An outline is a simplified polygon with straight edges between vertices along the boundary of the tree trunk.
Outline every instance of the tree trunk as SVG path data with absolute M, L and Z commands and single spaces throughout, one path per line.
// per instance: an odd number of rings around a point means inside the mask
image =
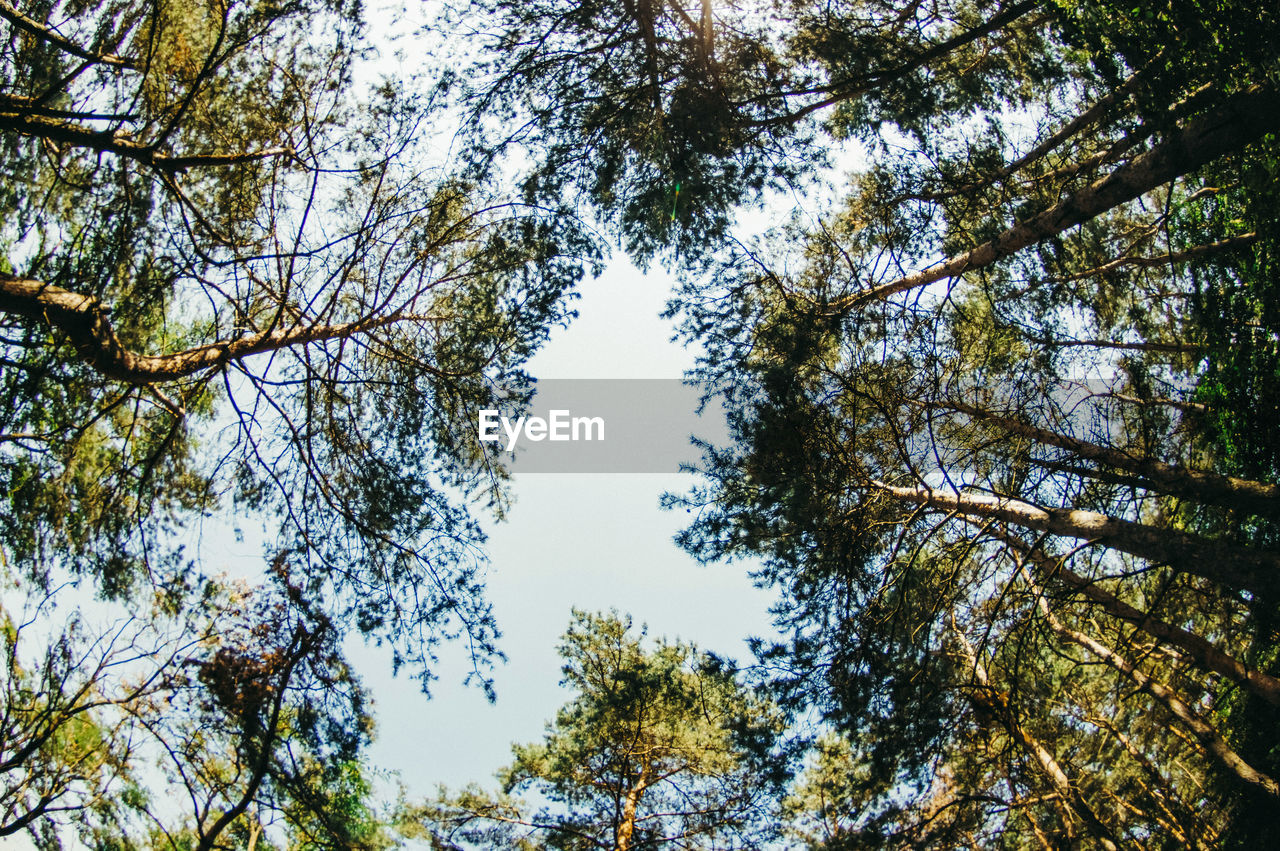
M 969 696 L 982 714 L 998 720 L 1012 738 L 1034 757 L 1042 772 L 1054 789 L 1084 823 L 1088 830 L 1106 851 L 1118 851 L 1113 832 L 1098 818 L 1049 749 L 1022 727 L 1009 705 L 1007 693 L 992 688 L 985 668 L 978 659 L 972 646 L 953 621 L 952 627 L 966 661 L 973 672 L 978 685 Z
M 1006 433 L 1028 438 L 1036 442 L 1066 450 L 1079 457 L 1138 475 L 1150 483 L 1150 489 L 1200 502 L 1223 505 L 1253 513 L 1280 513 L 1280 485 L 1222 475 L 1170 465 L 1157 460 L 1139 457 L 1118 449 L 1089 442 L 1032 425 L 963 402 L 925 403 L 953 410 L 994 425 Z
M 930 267 L 840 299 L 832 305 L 837 309 L 851 309 L 989 265 L 1000 259 L 1089 220 L 1106 211 L 1153 190 L 1271 132 L 1280 129 L 1280 94 L 1272 87 L 1255 86 L 1236 95 L 1211 112 L 1189 122 L 1184 128 L 1171 132 L 1165 141 L 1047 210 L 1002 232 L 994 239 Z
M 1280 555 L 1212 540 L 1178 530 L 1158 528 L 1085 510 L 1053 508 L 1044 508 L 1016 498 L 953 493 L 925 488 L 896 487 L 872 480 L 870 488 L 899 500 L 964 516 L 993 518 L 1027 529 L 1089 541 L 1222 584 L 1273 598 L 1280 598 Z
M 627 791 L 620 820 L 615 833 L 616 838 L 615 851 L 629 851 L 634 833 L 639 802 L 648 784 L 648 766 L 646 765 L 641 771 L 635 782 Z
M 1151 636 L 1178 648 L 1202 669 L 1215 672 L 1243 686 L 1265 701 L 1280 706 L 1280 680 L 1244 665 L 1200 636 L 1156 618 L 1131 606 L 1084 577 L 1070 570 L 1061 562 L 1005 533 L 994 532 L 1000 539 L 1017 551 L 1019 556 L 1031 561 L 1036 567 L 1042 581 L 1047 578 L 1058 579 L 1101 607 L 1107 613 L 1136 627 Z

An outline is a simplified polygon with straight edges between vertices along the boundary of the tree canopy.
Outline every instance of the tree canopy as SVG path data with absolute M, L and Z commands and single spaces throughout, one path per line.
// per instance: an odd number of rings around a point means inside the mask
M 360 786 L 360 751 L 370 731 L 361 691 L 340 655 L 344 636 L 361 634 L 387 645 L 426 689 L 439 641 L 463 635 L 481 682 L 496 653 L 497 628 L 483 594 L 483 535 L 470 506 L 503 507 L 503 470 L 469 432 L 476 406 L 520 407 L 530 391 L 521 364 L 569 314 L 569 292 L 598 259 L 593 246 L 558 205 L 531 205 L 508 198 L 437 152 L 456 122 L 429 96 L 430 79 L 380 78 L 360 3 L 235 1 L 104 3 L 0 3 L 0 143 L 3 147 L 0 248 L 0 564 L 14 593 L 5 613 L 25 639 L 10 638 L 3 766 L 20 774 L 6 802 L 5 834 L 33 824 L 52 846 L 64 821 L 79 819 L 82 839 L 125 824 L 103 801 L 148 814 L 133 836 L 209 849 L 253 834 L 271 811 L 329 844 L 346 829 L 322 817 L 329 797 Z M 191 811 L 175 816 L 148 803 L 150 773 L 133 772 L 145 738 Z M 246 575 L 224 576 L 223 554 L 199 543 L 204 534 L 261 541 L 264 561 Z M 79 609 L 68 583 L 103 601 L 122 620 L 95 635 L 86 616 L 62 632 L 52 609 Z M 90 759 L 64 743 L 97 741 Z M 52 634 L 46 653 L 35 636 Z
M 666 262 L 681 276 L 668 313 L 700 359 L 694 378 L 729 408 L 733 442 L 706 450 L 699 489 L 669 498 L 694 518 L 680 541 L 699 560 L 751 560 L 756 581 L 776 590 L 781 641 L 755 643 L 764 692 L 684 644 L 644 649 L 620 618 L 578 615 L 561 648 L 574 697 L 539 744 L 518 748 L 499 795 L 472 788 L 423 809 L 438 843 L 625 848 L 676 841 L 750 845 L 772 836 L 809 847 L 1259 847 L 1280 791 L 1280 484 L 1280 316 L 1275 257 L 1280 256 L 1280 13 L 1236 0 L 795 1 L 481 0 L 448 5 L 433 22 L 432 78 L 368 81 L 361 8 L 341 3 L 0 4 L 5 29 L 0 134 L 6 149 L 0 303 L 0 477 L 7 497 L 0 547 L 8 577 L 38 614 L 70 579 L 110 599 L 150 600 L 112 640 L 55 628 L 48 654 L 23 651 L 36 623 L 7 608 L 7 687 L 6 770 L 22 771 L 1 830 L 24 830 L 70 795 L 82 836 L 107 836 L 150 807 L 131 769 L 129 725 L 145 725 L 192 804 L 164 835 L 204 847 L 260 834 L 267 812 L 316 844 L 383 843 L 360 756 L 369 725 L 358 683 L 337 650 L 349 630 L 387 642 L 426 682 L 436 642 L 464 635 L 482 677 L 497 631 L 482 595 L 482 536 L 467 506 L 476 495 L 502 510 L 502 468 L 473 440 L 471 411 L 527 399 L 522 363 L 568 315 L 572 286 L 599 261 L 597 225 L 642 262 Z M 233 513 L 271 519 L 267 567 L 244 588 L 214 575 L 182 538 L 202 519 Z M 775 704 L 791 721 L 818 718 L 807 769 L 789 786 L 764 768 Z M 149 677 L 110 679 L 118 652 Z M 93 791 L 134 783 L 129 796 Z M 432 159 L 446 137 L 454 159 Z
M 786 776 L 786 760 L 779 748 L 783 718 L 776 708 L 739 682 L 731 664 L 684 644 L 660 641 L 651 649 L 642 646 L 643 634 L 633 636 L 629 617 L 576 612 L 559 648 L 564 664 L 562 685 L 575 695 L 548 725 L 543 742 L 513 746 L 513 763 L 498 774 L 503 788 L 497 795 L 474 786 L 425 806 L 411 815 L 441 848 L 502 847 L 563 849 L 758 848 L 777 831 L 773 810 L 777 789 Z M 542 807 L 517 797 L 529 792 L 546 802 Z
M 763 558 L 756 579 L 780 591 L 779 620 L 791 639 L 759 650 L 788 706 L 822 711 L 841 743 L 829 746 L 809 790 L 842 781 L 845 810 L 813 845 L 1128 845 L 1165 837 L 1178 846 L 1254 845 L 1276 795 L 1275 682 L 1276 506 L 1273 459 L 1276 322 L 1271 304 L 1280 28 L 1274 12 L 1241 3 L 705 3 L 698 15 L 673 2 L 514 4 L 477 3 L 499 22 L 492 62 L 470 103 L 509 110 L 519 135 L 488 135 L 494 151 L 520 141 L 532 154 L 528 197 L 553 197 L 571 186 L 637 251 L 670 258 L 685 280 L 669 311 L 704 354 L 697 376 L 730 406 L 735 443 L 707 450 L 707 486 L 671 502 L 698 511 L 683 543 L 701 559 Z M 794 199 L 796 214 L 756 234 L 732 224 L 759 201 L 774 212 Z M 825 167 L 852 151 L 862 163 L 848 177 Z

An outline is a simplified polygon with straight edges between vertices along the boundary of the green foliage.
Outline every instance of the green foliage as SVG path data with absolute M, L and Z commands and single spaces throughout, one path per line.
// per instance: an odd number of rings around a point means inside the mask
M 1272 147 L 1278 69 L 1275 13 L 1242 3 L 1125 4 L 1104 2 L 715 5 L 687 22 L 676 3 L 593 5 L 528 19 L 498 3 L 504 40 L 477 85 L 513 134 L 486 148 L 520 147 L 534 189 L 554 171 L 556 194 L 574 186 L 647 255 L 660 243 L 681 254 L 682 289 L 669 311 L 704 356 L 696 375 L 729 405 L 734 444 L 706 451 L 707 486 L 670 503 L 698 513 L 681 542 L 700 559 L 761 558 L 755 579 L 779 591 L 776 613 L 789 638 L 758 649 L 786 706 L 821 712 L 850 749 L 844 763 L 824 744 L 828 776 L 801 788 L 830 789 L 848 810 L 823 839 L 821 809 L 807 841 L 835 846 L 1076 844 L 1086 835 L 1104 847 L 1169 835 L 1173 843 L 1208 846 L 1246 829 L 1257 800 L 1248 774 L 1168 729 L 1211 731 L 1246 765 L 1273 774 L 1265 717 L 1231 713 L 1240 680 L 1222 688 L 1202 656 L 1161 656 L 1141 625 L 1116 613 L 1139 610 L 1239 659 L 1269 660 L 1275 637 L 1266 624 L 1277 520 L 1270 420 L 1274 420 Z M 732 234 L 713 215 L 667 228 L 650 196 L 671 164 L 661 154 L 694 136 L 667 118 L 680 90 L 733 91 L 703 116 L 717 140 L 693 185 L 696 197 L 749 210 L 757 187 L 728 169 L 766 149 L 779 179 L 799 175 L 796 216 L 756 238 Z M 864 144 L 864 172 L 813 192 L 818 148 L 854 139 Z M 1022 575 L 1026 551 L 1038 552 L 1076 579 Z M 1166 699 L 1121 697 L 1139 681 L 1164 683 Z M 732 61 L 754 49 L 767 73 L 754 76 Z M 1196 711 L 1170 722 L 1174 698 Z M 637 126 L 663 130 L 656 149 Z M 1052 596 L 1046 612 L 1025 583 Z
M 778 710 L 741 684 L 731 664 L 684 644 L 661 641 L 647 649 L 624 617 L 576 612 L 559 650 L 565 660 L 563 684 L 576 696 L 557 713 L 541 743 L 513 746 L 514 762 L 499 773 L 503 790 L 495 795 L 474 786 L 426 805 L 416 814 L 438 847 L 593 848 L 752 848 L 766 841 L 774 830 L 773 797 L 787 770 L 777 751 L 782 725 Z M 531 794 L 541 807 L 520 798 Z
M 561 648 L 572 697 L 539 743 L 516 747 L 497 794 L 473 786 L 415 810 L 416 827 L 440 847 L 755 847 L 779 837 L 781 707 L 827 729 L 784 807 L 792 841 L 815 847 L 1250 847 L 1275 803 L 1277 468 L 1277 157 L 1280 19 L 1255 3 L 1086 0 L 710 4 L 475 0 L 443 15 L 457 53 L 426 96 L 420 79 L 358 86 L 363 18 L 354 4 L 49 4 L 4 20 L 0 136 L 4 150 L 0 365 L 0 552 L 29 594 L 77 577 L 109 600 L 154 595 L 147 628 L 206 631 L 183 663 L 165 655 L 145 697 L 89 677 L 112 709 L 90 712 L 73 698 L 35 729 L 26 787 L 81 789 L 75 830 L 105 847 L 161 839 L 136 824 L 154 805 L 113 738 L 124 717 L 143 719 L 197 810 L 167 831 L 172 846 L 293 842 L 311 848 L 386 844 L 361 756 L 370 732 L 362 691 L 337 650 L 349 630 L 381 639 L 426 682 L 434 643 L 464 633 L 483 661 L 496 651 L 471 498 L 503 511 L 502 471 L 470 435 L 471 411 L 528 401 L 522 364 L 569 313 L 571 288 L 600 255 L 582 219 L 602 221 L 637 258 L 677 257 L 683 282 L 670 312 L 702 357 L 696 376 L 728 403 L 735 444 L 707 449 L 704 487 L 673 504 L 699 510 L 681 542 L 702 560 L 753 558 L 756 580 L 777 590 L 781 640 L 754 648 L 774 677 L 767 699 L 725 662 L 675 642 L 645 646 L 621 617 L 577 614 Z M 266 588 L 240 596 L 213 582 L 178 540 L 203 517 L 232 509 L 279 521 Z M 69 631 L 35 676 L 16 662 L 20 630 L 8 630 L 10 703 L 38 716 L 79 693 Z M 450 113 L 463 116 L 457 169 L 431 161 L 428 128 Z M 742 214 L 792 192 L 801 209 L 757 238 L 742 233 Z M 833 180 L 825 165 L 850 150 L 865 156 L 859 175 Z M 62 827 L 46 819 L 35 835 L 52 848 Z M 270 813 L 285 819 L 287 836 L 263 833 Z
M 0 562 L 15 579 L 14 594 L 38 600 L 76 583 L 88 604 L 119 614 L 160 645 L 80 678 L 71 664 L 47 665 L 42 682 L 51 725 L 27 733 L 60 744 L 48 759 L 0 741 L 0 760 L 14 765 L 12 832 L 28 827 L 43 847 L 80 839 L 104 847 L 221 847 L 294 841 L 308 847 L 385 846 L 362 761 L 372 731 L 363 693 L 339 649 L 349 635 L 384 642 L 426 689 L 440 642 L 465 634 L 479 683 L 498 654 L 496 625 L 484 596 L 483 535 L 474 512 L 505 506 L 505 472 L 471 432 L 476 407 L 519 409 L 532 391 L 521 365 L 570 314 L 573 287 L 599 260 L 596 242 L 562 205 L 518 203 L 440 157 L 433 134 L 447 118 L 420 80 L 379 80 L 361 4 L 337 1 L 89 2 L 0 5 L 0 209 L 0 406 Z M 261 528 L 266 570 L 227 579 L 190 543 L 229 533 Z M 84 636 L 50 630 L 50 660 L 73 645 L 89 658 L 122 637 L 87 629 Z M 0 715 L 41 713 L 17 669 Z M 169 788 L 135 778 L 139 763 L 158 765 Z M 89 711 L 84 696 L 99 691 L 105 708 Z
M 1280 239 L 1276 226 L 1277 202 L 1276 177 L 1280 175 L 1280 164 L 1274 135 L 1246 155 L 1224 161 L 1205 177 L 1205 184 L 1219 191 L 1189 213 L 1183 226 L 1189 241 L 1229 229 L 1258 235 L 1254 250 L 1227 257 L 1207 258 L 1195 264 L 1197 291 L 1194 307 L 1210 351 L 1205 375 L 1197 389 L 1197 399 L 1209 406 L 1215 447 L 1225 469 L 1245 477 L 1274 479 L 1280 469 L 1280 449 L 1276 446 L 1270 426 L 1280 414 L 1280 400 L 1276 396 L 1280 366 L 1276 332 L 1280 306 L 1276 290 L 1278 275 L 1276 252 Z
M 597 2 L 483 0 L 461 6 L 455 16 L 459 28 L 483 18 L 492 28 L 479 38 L 482 58 L 463 57 L 465 70 L 451 81 L 478 145 L 472 156 L 483 170 L 509 150 L 534 151 L 537 160 L 517 177 L 527 199 L 557 201 L 572 192 L 575 202 L 587 202 L 611 225 L 633 255 L 645 259 L 666 246 L 694 256 L 716 245 L 730 230 L 734 205 L 760 198 L 767 189 L 798 178 L 823 160 L 821 149 L 808 149 L 787 110 L 788 66 L 769 30 L 775 22 L 768 3 L 744 2 L 727 7 L 740 14 L 738 28 L 721 28 L 706 13 L 686 12 L 677 4 L 609 0 Z M 797 160 L 781 155 L 786 151 L 805 151 Z
M 326 851 L 330 849 L 358 849 L 372 851 L 395 847 L 398 843 L 391 831 L 391 818 L 377 812 L 372 805 L 373 789 L 367 768 L 356 760 L 316 762 L 307 765 L 292 795 L 293 801 L 283 814 L 289 825 L 290 840 L 287 847 L 299 851 Z
M 439 117 L 438 107 L 400 80 L 361 85 L 364 25 L 358 4 L 242 2 L 222 4 L 146 4 L 126 14 L 109 2 L 42 11 L 60 30 L 6 21 L 0 61 L 10 82 L 0 96 L 0 133 L 8 161 L 4 238 L 14 276 L 92 299 L 76 313 L 59 314 L 10 289 L 4 294 L 0 432 L 0 485 L 7 497 L 0 548 L 36 584 L 83 576 L 115 599 L 200 568 L 176 541 L 206 517 L 244 511 L 277 531 L 270 550 L 296 549 L 341 622 L 385 641 L 426 684 L 431 644 L 466 631 L 482 671 L 497 633 L 482 594 L 482 535 L 466 504 L 473 498 L 502 509 L 503 470 L 478 445 L 468 428 L 477 407 L 525 404 L 530 386 L 520 367 L 555 325 L 568 320 L 570 291 L 597 256 L 592 240 L 555 204 L 535 208 L 494 196 L 492 186 L 459 178 L 434 159 L 422 128 Z M 257 356 L 232 357 L 227 349 L 255 339 Z M 154 365 L 130 372 L 129 357 Z
M 260 847 L 339 848 L 387 848 L 394 843 L 372 801 L 374 793 L 361 754 L 373 731 L 363 690 L 338 648 L 340 634 L 290 580 L 283 560 L 275 565 L 272 581 L 257 587 L 234 583 L 186 589 L 184 609 L 175 615 L 158 595 L 150 608 L 138 606 L 134 615 L 97 630 L 79 613 L 62 623 L 68 589 L 34 599 L 19 612 L 5 612 L 4 667 L 0 679 L 5 708 L 2 836 L 27 830 L 39 848 L 57 848 L 74 841 L 95 849 L 210 848 L 232 841 L 244 846 L 255 836 Z

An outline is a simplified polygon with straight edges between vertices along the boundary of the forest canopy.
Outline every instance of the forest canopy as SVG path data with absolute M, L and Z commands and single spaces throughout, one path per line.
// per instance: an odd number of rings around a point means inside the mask
M 671 501 L 696 513 L 683 544 L 704 561 L 744 559 L 778 596 L 778 622 L 790 638 L 756 648 L 777 698 L 798 713 L 819 712 L 830 730 L 797 800 L 824 789 L 810 841 L 816 847 L 1143 845 L 1253 847 L 1277 795 L 1275 626 L 1277 578 L 1275 220 L 1280 32 L 1274 12 L 1232 2 L 790 3 L 475 3 L 498 22 L 492 57 L 463 88 L 488 147 L 534 152 L 523 186 L 527 198 L 580 197 L 639 255 L 669 260 L 683 278 L 669 313 L 703 355 L 696 377 L 731 406 L 736 442 L 706 452 L 706 486 Z M 755 233 L 736 223 L 762 203 L 776 225 Z M 852 151 L 862 163 L 850 175 L 830 167 Z M 495 107 L 527 121 L 485 123 Z
M 504 471 L 468 432 L 472 410 L 527 400 L 525 361 L 569 314 L 573 288 L 615 242 L 639 262 L 667 264 L 681 280 L 667 313 L 700 360 L 692 378 L 729 408 L 733 442 L 706 448 L 699 487 L 668 502 L 692 510 L 680 543 L 700 561 L 742 561 L 775 596 L 781 640 L 756 642 L 751 677 L 671 643 L 643 652 L 619 619 L 581 617 L 566 638 L 567 675 L 579 692 L 540 744 L 518 749 L 501 796 L 476 789 L 409 808 L 418 834 L 517 847 L 664 847 L 673 833 L 618 827 L 639 768 L 592 762 L 613 740 L 584 722 L 626 727 L 633 703 L 605 701 L 581 668 L 603 641 L 625 656 L 637 689 L 656 676 L 673 695 L 710 688 L 721 718 L 778 712 L 794 722 L 775 760 L 792 778 L 756 779 L 773 803 L 752 802 L 751 842 L 803 847 L 1260 847 L 1280 793 L 1280 432 L 1280 12 L 1237 0 L 797 3 L 790 0 L 474 0 L 432 8 L 421 77 L 370 81 L 363 9 L 341 3 L 1 3 L 4 235 L 0 272 L 0 476 L 7 496 L 0 536 L 7 585 L 6 623 L 3 834 L 27 830 L 51 847 L 65 830 L 88 842 L 209 848 L 259 842 L 265 812 L 288 828 L 272 841 L 339 848 L 393 842 L 396 817 L 374 811 L 360 753 L 370 734 L 365 697 L 339 646 L 349 631 L 386 642 L 426 685 L 437 643 L 461 636 L 483 681 L 498 633 L 483 595 L 483 537 L 469 507 L 477 497 L 504 511 Z M 266 519 L 274 529 L 260 576 L 220 577 L 182 544 L 190 528 L 231 511 Z M 50 631 L 48 609 L 69 581 L 128 606 L 132 620 L 110 637 L 88 635 L 75 617 Z M 165 754 L 166 780 L 191 806 L 161 815 L 137 767 L 142 737 Z M 536 830 L 514 793 L 524 788 L 549 799 Z M 718 826 L 682 832 L 688 847 L 715 847 Z M 480 815 L 519 812 L 493 833 Z M 114 677 L 117 657 L 147 675 Z M 730 752 L 709 728 L 707 754 Z

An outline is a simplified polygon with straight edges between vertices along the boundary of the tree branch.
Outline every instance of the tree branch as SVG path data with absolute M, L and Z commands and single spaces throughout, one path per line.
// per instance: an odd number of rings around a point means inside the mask
M 1044 508 L 1017 498 L 957 493 L 925 487 L 896 487 L 877 481 L 868 481 L 869 488 L 897 500 L 964 516 L 994 518 L 1022 528 L 1088 541 L 1213 581 L 1273 598 L 1280 598 L 1280 554 L 1213 540 L 1179 530 L 1154 527 L 1086 510 L 1063 508 Z
M 1256 695 L 1272 704 L 1280 706 L 1280 680 L 1246 666 L 1198 635 L 1154 617 L 1131 606 L 1084 577 L 1067 568 L 1061 559 L 1057 559 L 1003 531 L 990 530 L 1004 543 L 1013 549 L 1019 558 L 1032 561 L 1041 577 L 1057 579 L 1095 603 L 1113 617 L 1131 624 L 1149 635 L 1184 651 L 1199 666 L 1243 685 Z
M 991 685 L 986 669 L 978 659 L 974 649 L 953 618 L 951 626 L 966 662 L 973 671 L 977 686 L 968 693 L 981 722 L 987 719 L 996 720 L 1004 727 L 1011 737 L 1036 759 L 1045 777 L 1097 839 L 1101 847 L 1110 851 L 1118 851 L 1113 832 L 1093 811 L 1079 790 L 1048 748 L 1025 729 L 1018 720 L 1009 701 L 1009 694 Z
M 346 323 L 299 325 L 222 341 L 160 356 L 145 355 L 130 351 L 117 336 L 109 317 L 110 311 L 97 300 L 42 282 L 0 273 L 0 311 L 38 321 L 67 335 L 83 359 L 105 377 L 134 384 L 147 384 L 176 380 L 253 355 L 331 339 L 348 338 L 401 322 L 420 321 L 440 321 L 441 317 L 397 312 Z
M 827 97 L 781 116 L 750 122 L 748 126 L 759 127 L 793 124 L 809 114 L 874 90 L 888 83 L 902 78 L 932 61 L 991 34 L 1012 23 L 1041 5 L 1041 0 L 1024 0 L 1003 10 L 982 24 L 923 50 L 894 67 L 877 70 L 836 82 L 820 89 L 810 90 L 809 94 L 828 93 Z
M 1092 443 L 1025 423 L 963 402 L 930 403 L 930 405 L 955 411 L 992 425 L 1007 434 L 1028 438 L 1042 444 L 1063 449 L 1079 457 L 1139 475 L 1153 488 L 1168 494 L 1257 513 L 1274 514 L 1280 510 L 1280 485 L 1222 475 L 1173 465 L 1145 457 L 1136 457 L 1128 452 L 1111 447 Z
M 5 0 L 0 0 L 0 16 L 11 22 L 15 27 L 57 47 L 67 53 L 90 62 L 132 69 L 137 67 L 132 61 L 113 54 L 98 54 L 82 48 L 43 24 L 23 14 Z
M 1197 713 L 1172 689 L 1143 672 L 1128 660 L 1090 636 L 1066 626 L 1052 611 L 1042 592 L 1020 559 L 1015 559 L 1018 569 L 1036 597 L 1038 606 L 1051 630 L 1064 639 L 1083 648 L 1129 679 L 1139 690 L 1147 693 L 1191 731 L 1209 753 L 1230 773 L 1241 781 L 1257 787 L 1273 798 L 1280 798 L 1280 785 L 1274 779 L 1252 767 L 1234 751 L 1218 731 Z
M 980 269 L 1014 253 L 1089 220 L 1114 207 L 1133 199 L 1280 128 L 1280 93 L 1273 87 L 1255 86 L 1235 96 L 1215 110 L 1170 133 L 1164 142 L 1043 212 L 1008 229 L 990 241 L 920 271 L 834 301 L 831 306 L 835 310 L 852 309 L 976 269 Z
M 154 146 L 141 143 L 122 132 L 114 130 L 93 130 L 19 108 L 0 111 L 0 128 L 25 135 L 121 156 L 165 173 L 172 174 L 192 168 L 232 165 L 280 156 L 294 156 L 294 151 L 287 147 L 277 147 L 255 152 L 177 156 L 160 152 Z

